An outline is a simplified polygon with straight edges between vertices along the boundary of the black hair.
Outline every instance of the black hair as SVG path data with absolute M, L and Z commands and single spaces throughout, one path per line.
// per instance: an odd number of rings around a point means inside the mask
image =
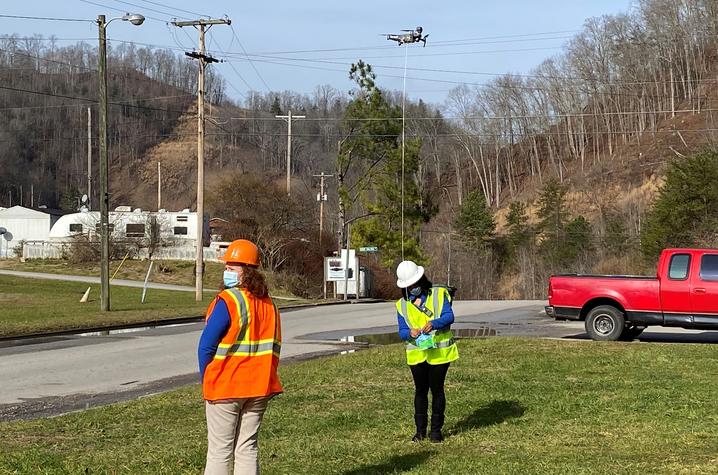
M 433 287 L 432 283 L 427 277 L 425 273 L 416 283 L 402 289 L 402 295 L 406 300 L 410 300 L 409 290 L 419 285 L 422 289 L 422 293 L 428 294 L 428 291 Z

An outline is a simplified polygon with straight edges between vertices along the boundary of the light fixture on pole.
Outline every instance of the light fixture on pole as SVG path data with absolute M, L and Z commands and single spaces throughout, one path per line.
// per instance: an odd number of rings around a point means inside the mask
M 109 219 L 108 214 L 109 208 L 108 171 L 107 131 L 107 109 L 108 105 L 107 90 L 106 45 L 106 28 L 109 23 L 118 19 L 129 22 L 136 26 L 141 25 L 145 19 L 143 15 L 127 13 L 121 17 L 114 18 L 106 22 L 106 15 L 98 15 L 97 21 L 99 36 L 99 59 L 98 63 L 99 75 L 99 171 L 100 175 L 99 180 L 100 220 L 101 259 L 100 268 L 101 287 L 100 298 L 102 311 L 109 311 L 110 307 L 109 280 Z

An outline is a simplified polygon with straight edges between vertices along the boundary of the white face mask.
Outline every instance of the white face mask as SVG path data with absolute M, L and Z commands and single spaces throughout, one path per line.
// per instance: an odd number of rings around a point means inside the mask
M 225 287 L 230 288 L 236 287 L 239 283 L 239 274 L 235 271 L 225 270 L 223 274 L 223 279 Z

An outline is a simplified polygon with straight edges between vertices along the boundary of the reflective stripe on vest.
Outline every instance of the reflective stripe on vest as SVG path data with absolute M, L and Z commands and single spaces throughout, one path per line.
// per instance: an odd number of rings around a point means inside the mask
M 458 349 L 451 330 L 435 330 L 431 332 L 434 336 L 435 348 L 423 350 L 414 345 L 413 339 L 406 342 L 407 364 L 412 365 L 426 361 L 432 364 L 440 364 L 450 362 L 458 359 Z M 444 287 L 433 287 L 424 304 L 433 312 L 431 319 L 417 306 L 403 298 L 397 301 L 397 309 L 409 328 L 420 328 L 433 319 L 439 318 L 445 299 L 451 299 Z
M 241 324 L 240 331 L 235 343 L 231 344 L 225 344 L 219 343 L 214 359 L 223 359 L 229 356 L 257 356 L 272 353 L 279 357 L 281 349 L 281 343 L 273 339 L 269 339 L 257 341 L 245 341 L 245 337 L 248 329 L 249 319 L 249 314 L 245 297 L 239 289 L 235 288 L 228 289 L 230 295 L 237 304 L 240 311 Z M 275 318 L 275 338 L 278 337 L 277 332 L 279 317 Z M 273 303 L 276 317 L 279 313 L 275 303 Z
M 209 401 L 269 396 L 283 392 L 277 372 L 281 347 L 281 328 L 280 315 L 274 302 L 268 297 L 258 298 L 244 289 L 230 288 L 222 292 L 208 309 L 206 318 L 209 319 L 217 302 L 221 299 L 226 304 L 230 315 L 230 325 L 219 343 L 213 359 L 205 369 L 202 385 L 204 398 Z

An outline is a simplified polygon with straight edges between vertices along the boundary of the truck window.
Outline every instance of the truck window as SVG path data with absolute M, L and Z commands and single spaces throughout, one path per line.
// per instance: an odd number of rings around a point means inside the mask
M 690 254 L 674 254 L 671 258 L 669 266 L 668 278 L 672 280 L 684 280 L 687 278 L 689 269 L 690 261 Z
M 718 254 L 704 254 L 701 259 L 700 274 L 700 278 L 705 281 L 718 281 Z

